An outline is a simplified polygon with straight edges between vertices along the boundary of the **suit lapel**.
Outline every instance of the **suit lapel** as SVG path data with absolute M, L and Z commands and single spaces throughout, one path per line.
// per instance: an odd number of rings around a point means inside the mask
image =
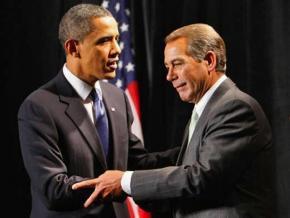
M 97 132 L 95 127 L 89 117 L 86 110 L 83 105 L 80 98 L 76 93 L 71 86 L 67 81 L 61 71 L 57 78 L 57 87 L 59 91 L 60 102 L 65 103 L 67 106 L 65 113 L 72 121 L 85 139 L 92 150 L 97 157 L 101 165 L 105 168 L 107 168 L 106 163 L 104 156 L 104 153 L 101 147 L 100 141 L 97 136 Z
M 79 99 L 74 99 L 76 100 L 71 100 L 66 111 L 66 113 L 74 123 L 88 143 L 91 148 L 104 168 L 108 168 L 106 166 L 106 162 L 104 156 L 105 156 L 103 150 L 102 150 L 99 138 L 97 136 L 97 132 L 95 127 L 87 114 L 87 112 L 82 104 Z
M 202 131 L 204 128 L 204 127 L 208 121 L 209 114 L 214 108 L 218 101 L 220 101 L 220 100 L 230 88 L 235 86 L 235 85 L 230 79 L 226 79 L 216 90 L 211 97 L 205 107 L 196 125 L 194 133 L 193 132 L 192 140 L 197 136 L 201 135 Z
M 176 165 L 180 165 L 182 161 L 184 153 L 187 147 L 189 134 L 189 131 L 190 119 L 187 124 L 185 129 L 183 138 L 182 143 L 181 149 L 178 156 L 176 163 Z
M 204 128 L 208 121 L 209 114 L 216 104 L 216 102 L 220 100 L 220 99 L 230 88 L 235 86 L 235 84 L 228 78 L 221 84 L 213 94 L 209 101 L 206 105 L 201 115 L 196 124 L 195 129 L 192 136 L 190 141 L 189 144 L 187 143 L 188 137 L 188 131 L 190 120 L 188 123 L 185 131 L 185 136 L 183 140 L 181 151 L 178 158 L 177 164 L 181 164 L 184 157 L 184 155 L 189 155 L 185 153 L 185 151 L 187 146 L 194 146 L 192 145 L 194 141 L 198 140 L 198 137 L 201 135 Z

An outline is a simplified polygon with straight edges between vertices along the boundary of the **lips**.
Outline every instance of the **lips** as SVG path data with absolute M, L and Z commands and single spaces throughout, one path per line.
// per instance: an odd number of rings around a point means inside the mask
M 106 65 L 108 65 L 106 66 L 110 68 L 110 70 L 115 71 L 117 69 L 118 65 L 118 59 L 114 60 L 112 60 L 108 61 Z
M 186 82 L 180 82 L 182 83 L 174 84 L 173 85 L 174 87 L 177 91 L 183 88 L 186 84 Z

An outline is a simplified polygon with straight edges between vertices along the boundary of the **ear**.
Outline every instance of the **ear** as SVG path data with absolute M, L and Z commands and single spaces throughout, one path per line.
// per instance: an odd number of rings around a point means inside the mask
M 66 54 L 69 55 L 70 55 L 77 58 L 78 57 L 80 57 L 79 48 L 79 42 L 76 40 L 72 39 L 68 39 L 65 43 L 64 45 Z
M 216 55 L 213 51 L 208 51 L 204 59 L 207 63 L 208 65 L 208 71 L 210 72 L 215 70 L 217 64 L 217 60 Z

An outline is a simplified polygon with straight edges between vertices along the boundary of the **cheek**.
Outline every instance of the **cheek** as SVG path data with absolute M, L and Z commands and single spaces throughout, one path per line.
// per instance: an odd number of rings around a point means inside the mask
M 93 55 L 92 60 L 95 64 L 96 65 L 101 68 L 103 68 L 106 62 L 106 60 L 102 54 L 103 53 L 96 52 L 94 56 Z
M 192 66 L 188 66 L 184 71 L 184 76 L 187 80 L 192 81 L 195 83 L 199 83 L 197 82 L 204 80 L 205 76 L 206 76 L 205 73 L 206 72 L 201 65 L 197 64 L 199 65 Z
M 192 96 L 194 92 L 195 94 L 197 90 L 197 86 L 195 82 L 196 81 L 190 80 L 192 81 L 188 81 L 187 85 L 188 87 L 187 91 L 188 95 Z
M 190 96 L 192 92 L 196 92 L 197 88 L 198 81 L 198 77 L 197 72 L 196 72 L 192 69 L 187 69 L 187 71 L 186 69 L 182 75 L 182 79 L 185 81 L 186 81 L 188 89 L 187 90 L 187 91 Z
M 98 53 L 96 57 L 99 63 L 100 64 L 104 67 L 106 64 L 108 59 L 107 58 L 106 54 L 103 52 L 99 53 Z
M 196 80 L 196 74 L 193 69 L 189 68 L 185 68 L 185 70 L 184 68 L 181 74 L 181 77 L 188 82 L 191 83 Z

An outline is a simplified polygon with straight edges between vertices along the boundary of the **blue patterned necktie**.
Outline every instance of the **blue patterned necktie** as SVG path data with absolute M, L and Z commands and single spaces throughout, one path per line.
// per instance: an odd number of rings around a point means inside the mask
M 93 89 L 91 93 L 91 96 L 93 101 L 95 118 L 95 125 L 101 141 L 105 155 L 108 156 L 109 144 L 109 136 L 108 119 L 106 113 L 106 112 L 102 99 L 97 92 L 96 89 Z

